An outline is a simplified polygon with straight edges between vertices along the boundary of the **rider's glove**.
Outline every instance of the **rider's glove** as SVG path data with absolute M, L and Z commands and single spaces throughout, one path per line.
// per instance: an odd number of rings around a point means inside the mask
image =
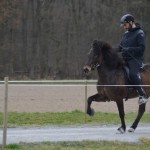
M 129 57 L 130 56 L 129 49 L 130 48 L 122 48 L 122 54 L 123 58 Z

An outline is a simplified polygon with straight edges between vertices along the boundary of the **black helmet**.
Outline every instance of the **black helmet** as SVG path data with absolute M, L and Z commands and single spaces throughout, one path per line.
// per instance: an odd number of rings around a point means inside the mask
M 122 17 L 120 21 L 121 25 L 125 23 L 129 23 L 130 21 L 134 22 L 134 17 L 132 16 L 133 15 L 127 14 L 123 16 Z

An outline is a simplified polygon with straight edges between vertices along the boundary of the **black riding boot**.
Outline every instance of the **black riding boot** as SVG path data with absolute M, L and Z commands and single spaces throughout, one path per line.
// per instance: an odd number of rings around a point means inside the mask
M 142 87 L 141 85 L 142 85 L 140 74 L 140 67 L 142 66 L 142 62 L 141 60 L 137 60 L 133 59 L 129 61 L 128 61 L 126 65 L 128 66 L 130 71 L 129 72 L 132 83 L 135 87 L 136 91 L 137 90 L 139 94 L 139 105 L 140 105 L 147 102 L 147 97 L 146 93 Z
M 140 96 L 147 96 L 145 91 L 141 86 L 137 86 L 136 88 Z
M 144 88 L 140 86 L 141 84 L 141 78 L 139 72 L 136 77 L 134 79 L 134 84 L 135 82 L 137 86 L 135 87 L 139 94 L 139 102 L 138 100 L 139 105 L 146 103 L 148 101 L 148 97 L 144 89 L 142 89 Z

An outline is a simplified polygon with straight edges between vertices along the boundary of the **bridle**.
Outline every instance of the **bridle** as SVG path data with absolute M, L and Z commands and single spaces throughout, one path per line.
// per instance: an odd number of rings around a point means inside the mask
M 94 68 L 99 68 L 103 65 L 104 61 L 103 57 L 102 60 L 100 63 L 96 62 L 95 64 L 91 66 L 92 70 L 96 69 Z M 98 58 L 98 55 L 97 56 Z
M 94 53 L 94 56 L 91 56 L 95 58 L 93 59 L 97 61 L 94 61 L 90 64 L 88 66 L 88 64 L 84 66 L 83 70 L 84 70 L 85 73 L 88 73 L 90 71 L 96 69 L 94 68 L 99 69 L 101 67 L 104 61 L 102 55 L 101 58 L 102 56 L 101 62 L 98 62 L 98 58 L 100 57 L 99 54 L 98 54 L 91 50 L 92 51 L 89 51 Z M 90 53 L 89 52 L 89 54 L 90 54 Z

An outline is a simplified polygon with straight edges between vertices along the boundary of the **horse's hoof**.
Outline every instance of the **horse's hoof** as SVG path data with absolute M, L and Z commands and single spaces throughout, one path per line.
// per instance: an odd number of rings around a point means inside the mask
M 117 129 L 117 134 L 124 134 L 125 133 L 125 129 L 122 127 L 121 127 Z
M 136 130 L 134 128 L 130 127 L 128 130 L 128 132 L 132 133 Z
M 95 112 L 93 108 L 91 108 L 91 109 L 87 111 L 87 114 L 90 116 L 94 116 Z
M 95 115 L 95 111 L 92 107 L 91 109 L 91 113 L 90 116 L 94 116 Z

